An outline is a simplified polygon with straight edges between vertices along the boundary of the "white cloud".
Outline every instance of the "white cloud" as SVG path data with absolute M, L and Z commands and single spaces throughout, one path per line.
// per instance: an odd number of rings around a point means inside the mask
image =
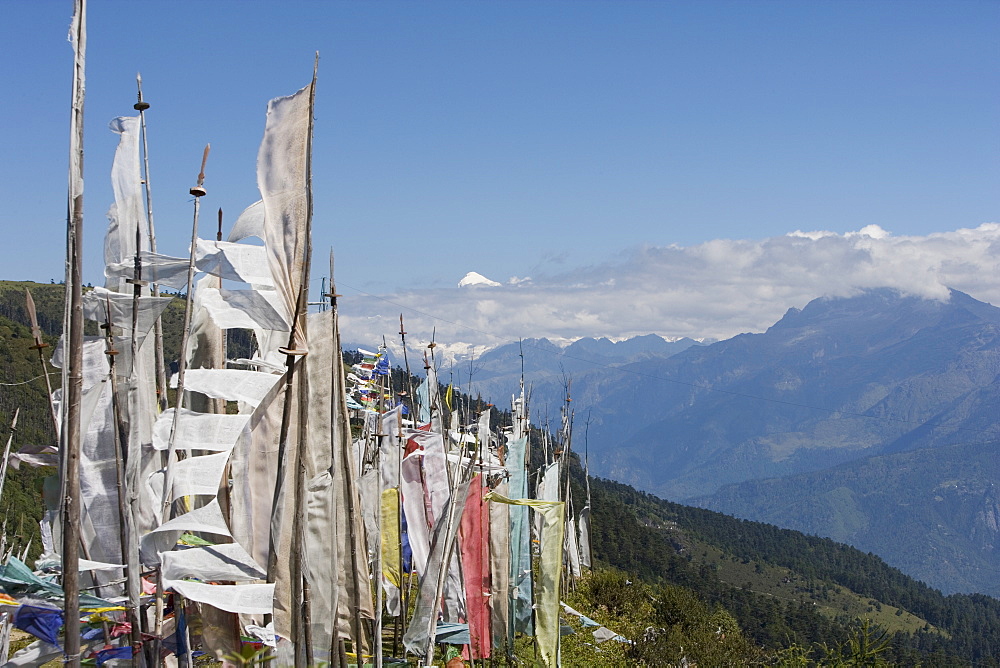
M 341 307 L 344 341 L 378 341 L 397 332 L 399 312 L 404 314 L 409 341 L 427 341 L 436 327 L 436 341 L 489 346 L 528 337 L 571 339 L 587 336 L 619 338 L 654 332 L 666 337 L 726 338 L 742 332 L 761 331 L 780 318 L 789 307 L 800 307 L 819 296 L 848 296 L 866 288 L 887 287 L 928 298 L 944 299 L 950 286 L 980 299 L 1000 304 L 1000 224 L 990 223 L 973 228 L 920 236 L 895 236 L 874 224 L 847 234 L 797 231 L 784 236 L 753 240 L 720 239 L 689 247 L 640 247 L 608 263 L 496 285 L 487 291 L 456 289 L 415 290 L 379 297 L 346 295 Z

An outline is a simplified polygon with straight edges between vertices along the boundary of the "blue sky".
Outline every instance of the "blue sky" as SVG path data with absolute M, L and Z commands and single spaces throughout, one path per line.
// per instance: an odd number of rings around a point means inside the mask
M 356 289 L 380 295 L 451 288 L 472 269 L 502 283 L 513 277 L 567 277 L 610 264 L 624 267 L 649 248 L 694 248 L 713 240 L 765 240 L 799 230 L 845 234 L 874 224 L 896 236 L 924 236 L 1000 221 L 1000 2 L 191 2 L 89 2 L 86 169 L 87 280 L 99 282 L 105 211 L 112 200 L 108 174 L 116 140 L 106 122 L 133 111 L 136 72 L 142 72 L 149 113 L 153 189 L 160 250 L 184 255 L 192 209 L 187 190 L 195 181 L 204 143 L 211 142 L 203 212 L 223 207 L 228 224 L 256 198 L 255 161 L 268 99 L 292 93 L 309 81 L 315 50 L 320 52 L 315 135 L 315 248 L 335 248 L 341 293 Z M 0 134 L 0 223 L 5 234 L 1 278 L 47 281 L 62 276 L 71 49 L 65 40 L 72 2 L 3 0 L 0 27 L 4 58 Z

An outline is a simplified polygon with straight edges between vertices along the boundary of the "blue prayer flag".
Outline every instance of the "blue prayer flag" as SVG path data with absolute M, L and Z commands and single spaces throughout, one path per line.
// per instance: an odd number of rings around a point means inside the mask
M 22 605 L 16 611 L 14 615 L 14 627 L 33 635 L 38 638 L 55 645 L 59 645 L 58 632 L 63 624 L 63 612 L 59 609 Z

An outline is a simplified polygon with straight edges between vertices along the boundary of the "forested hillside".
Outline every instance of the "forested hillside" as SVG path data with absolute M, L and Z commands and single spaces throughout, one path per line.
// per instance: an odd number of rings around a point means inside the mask
M 622 484 L 592 479 L 595 555 L 603 562 L 652 581 L 689 587 L 704 601 L 725 607 L 753 640 L 766 648 L 807 647 L 814 643 L 846 643 L 866 618 L 888 633 L 885 657 L 898 665 L 963 665 L 997 665 L 996 656 L 1000 656 L 1000 601 L 989 596 L 956 594 L 947 596 L 889 566 L 876 556 L 830 540 L 692 507 L 667 502 Z
M 63 286 L 28 283 L 0 282 L 0 397 L 0 435 L 5 445 L 10 435 L 9 428 L 15 412 L 20 411 L 11 447 L 15 451 L 26 445 L 55 444 L 55 436 L 39 352 L 31 348 L 33 344 L 25 303 L 25 287 L 30 287 L 38 312 L 39 324 L 50 347 L 41 350 L 45 368 L 52 373 L 53 388 L 59 386 L 58 370 L 48 365 L 61 327 L 63 307 Z M 53 471 L 24 466 L 9 471 L 0 504 L 0 512 L 9 546 L 19 553 L 30 544 L 31 556 L 37 555 L 40 545 L 38 522 L 42 515 L 42 480 Z
M 996 560 L 998 501 L 996 482 L 1000 477 L 1000 460 L 996 455 L 996 442 L 972 443 L 897 453 L 851 462 L 820 472 L 727 486 L 711 497 L 696 501 L 700 506 L 741 517 L 748 517 L 813 534 L 823 535 L 878 554 L 898 568 L 948 592 L 972 592 L 1000 595 L 1000 584 L 996 576 Z

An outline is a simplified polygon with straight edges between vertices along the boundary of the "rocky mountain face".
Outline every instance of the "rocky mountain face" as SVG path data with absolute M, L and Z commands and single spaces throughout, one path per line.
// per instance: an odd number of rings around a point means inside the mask
M 643 488 L 665 498 L 697 504 L 731 514 L 833 538 L 873 552 L 904 571 L 946 591 L 1000 593 L 1000 561 L 998 527 L 1000 413 L 1000 310 L 955 291 L 948 301 L 930 301 L 880 290 L 845 299 L 819 299 L 788 313 L 764 333 L 743 335 L 705 347 L 691 348 L 672 357 L 579 376 L 573 382 L 575 406 L 590 406 L 589 441 L 592 471 Z
M 586 374 L 573 382 L 577 406 L 592 405 L 590 443 L 601 473 L 675 500 L 706 496 L 725 484 L 815 471 L 871 456 L 960 443 L 992 441 L 1000 432 L 1000 414 L 995 410 L 1000 370 L 1000 310 L 954 291 L 948 303 L 900 296 L 888 291 L 874 291 L 849 299 L 820 299 L 788 313 L 764 333 L 742 335 L 706 347 L 689 349 L 668 359 L 624 366 L 613 374 Z

